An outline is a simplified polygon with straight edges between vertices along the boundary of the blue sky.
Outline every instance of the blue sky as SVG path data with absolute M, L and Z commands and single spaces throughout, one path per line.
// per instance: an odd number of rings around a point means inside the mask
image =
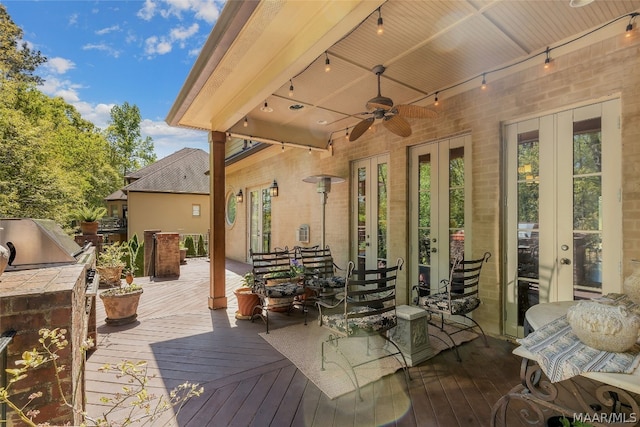
M 101 1 L 11 0 L 0 0 L 5 6 L 11 18 L 24 31 L 24 40 L 34 49 L 41 51 L 49 60 L 37 71 L 46 81 L 39 89 L 51 96 L 60 96 L 76 107 L 83 117 L 104 128 L 107 124 L 111 106 L 127 102 L 138 105 L 142 118 L 141 128 L 143 135 L 152 137 L 158 159 L 185 147 L 208 149 L 207 133 L 169 127 L 164 120 L 222 9 L 224 1 L 202 0 L 105 0 Z

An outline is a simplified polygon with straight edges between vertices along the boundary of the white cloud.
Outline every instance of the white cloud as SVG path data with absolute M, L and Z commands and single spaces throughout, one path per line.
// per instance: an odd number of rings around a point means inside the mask
M 185 147 L 194 148 L 199 148 L 209 152 L 207 132 L 184 129 L 169 126 L 163 121 L 156 121 L 148 119 L 143 119 L 141 123 L 141 132 L 143 137 L 150 136 L 153 140 L 155 153 L 159 159 L 167 156 Z
M 198 2 L 199 4 L 196 10 L 196 17 L 205 21 L 210 24 L 212 24 L 216 22 L 220 14 L 220 10 L 216 4 L 212 1 L 205 1 L 203 2 Z
M 62 80 L 53 75 L 43 75 L 44 83 L 39 88 L 44 93 L 54 97 L 58 96 L 63 98 L 66 102 L 71 103 L 77 102 L 79 99 L 78 90 L 82 86 L 75 84 L 68 80 Z
M 81 48 L 84 50 L 97 50 L 106 52 L 109 55 L 115 58 L 119 57 L 121 52 L 119 50 L 115 49 L 110 46 L 103 43 L 98 43 L 100 44 L 86 44 Z
M 93 123 L 104 130 L 107 126 L 110 119 L 110 114 L 112 107 L 116 104 L 105 104 L 101 103 L 96 105 L 82 101 L 71 103 L 78 111 L 83 118 Z
M 76 12 L 69 17 L 68 24 L 70 26 L 74 26 L 76 23 L 77 25 L 78 15 Z
M 58 57 L 54 57 L 52 58 L 48 58 L 47 62 L 43 66 L 47 71 L 52 72 L 58 74 L 64 74 L 69 70 L 75 68 L 75 63 L 70 60 L 64 58 Z
M 199 26 L 196 22 L 187 28 L 183 27 L 179 27 L 173 28 L 170 32 L 170 36 L 172 40 L 185 40 L 191 37 L 197 33 L 199 29 Z
M 144 6 L 138 11 L 137 16 L 144 20 L 149 21 L 158 13 L 166 20 L 172 16 L 182 19 L 184 14 L 188 12 L 192 13 L 196 19 L 202 20 L 208 23 L 213 24 L 218 18 L 221 10 L 214 0 L 162 0 L 163 6 L 158 0 L 145 0 Z
M 110 27 L 108 27 L 98 30 L 95 31 L 95 34 L 100 35 L 102 35 L 110 33 L 116 31 L 120 31 L 120 27 L 117 24 Z
M 145 40 L 145 53 L 151 57 L 155 55 L 162 55 L 168 53 L 172 50 L 172 43 L 163 37 L 152 36 Z
M 157 6 L 156 2 L 153 0 L 145 0 L 144 7 L 137 12 L 137 16 L 146 21 L 150 21 L 153 17 L 155 14 Z

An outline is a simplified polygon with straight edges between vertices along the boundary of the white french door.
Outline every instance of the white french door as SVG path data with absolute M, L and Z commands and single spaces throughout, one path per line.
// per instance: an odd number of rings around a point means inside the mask
M 471 216 L 471 173 L 470 169 L 471 135 L 465 135 L 422 145 L 410 148 L 410 181 L 409 185 L 410 199 L 410 286 L 419 283 L 430 285 L 434 291 L 441 280 L 448 277 L 452 253 L 471 248 L 470 220 Z
M 512 124 L 505 126 L 506 146 L 506 248 L 505 335 L 523 336 L 524 314 L 529 307 L 538 303 L 589 298 L 604 293 L 620 291 L 621 283 L 622 216 L 621 211 L 621 168 L 620 101 L 616 99 Z
M 352 240 L 355 244 L 352 253 L 352 258 L 357 260 L 357 270 L 380 268 L 387 265 L 388 220 L 389 160 L 387 154 L 352 162 L 352 213 L 353 223 L 351 228 L 353 233 Z
M 250 206 L 249 211 L 249 247 L 250 249 L 249 260 L 253 252 L 267 252 L 271 250 L 271 198 L 268 187 L 256 188 L 249 191 L 249 202 Z

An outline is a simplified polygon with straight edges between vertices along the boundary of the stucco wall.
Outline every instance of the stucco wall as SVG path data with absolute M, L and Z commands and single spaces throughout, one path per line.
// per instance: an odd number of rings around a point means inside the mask
M 236 224 L 226 231 L 227 251 L 230 258 L 246 261 L 247 243 L 246 213 L 248 206 L 247 189 L 255 185 L 267 186 L 276 178 L 280 188 L 280 195 L 273 203 L 273 240 L 276 246 L 294 245 L 295 227 L 303 223 L 311 224 L 311 244 L 320 243 L 320 200 L 313 185 L 301 182 L 305 176 L 323 173 L 350 177 L 350 161 L 384 153 L 390 154 L 390 177 L 389 260 L 401 256 L 408 260 L 408 147 L 468 132 L 472 137 L 473 213 L 472 222 L 473 244 L 472 253 L 480 254 L 487 250 L 495 255 L 483 271 L 480 294 L 483 304 L 474 314 L 487 333 L 500 334 L 502 326 L 502 246 L 500 241 L 501 219 L 501 129 L 504 122 L 533 117 L 612 97 L 620 97 L 622 106 L 623 182 L 623 214 L 625 275 L 628 271 L 628 260 L 640 257 L 640 179 L 636 170 L 640 160 L 640 37 L 631 40 L 618 36 L 554 59 L 552 70 L 544 70 L 541 62 L 531 61 L 530 67 L 499 79 L 488 78 L 488 88 L 483 91 L 478 87 L 452 97 L 440 94 L 439 118 L 434 120 L 412 120 L 413 134 L 406 138 L 399 138 L 380 127 L 376 133 L 363 136 L 355 143 L 342 138 L 334 141 L 332 157 L 304 150 L 273 147 L 252 158 L 227 168 L 227 183 L 229 191 L 244 190 L 245 201 L 239 208 Z M 338 262 L 344 265 L 349 258 L 349 195 L 350 183 L 333 186 L 327 206 L 327 242 L 332 248 Z M 405 296 L 412 283 L 408 283 L 405 270 L 400 278 L 399 296 Z
M 169 232 L 201 234 L 207 234 L 209 227 L 210 204 L 209 195 L 128 192 L 128 239 L 137 234 L 139 239 L 143 238 L 144 230 L 158 229 L 164 232 Z M 199 218 L 192 216 L 192 204 L 199 204 L 201 209 Z

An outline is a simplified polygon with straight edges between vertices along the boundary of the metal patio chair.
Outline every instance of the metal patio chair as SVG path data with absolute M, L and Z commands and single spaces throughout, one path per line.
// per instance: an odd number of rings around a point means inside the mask
M 252 270 L 254 281 L 252 289 L 260 298 L 260 304 L 255 308 L 260 312 L 252 316 L 252 321 L 258 316 L 266 322 L 266 332 L 269 333 L 269 311 L 283 311 L 288 314 L 296 307 L 300 307 L 304 314 L 304 324 L 307 325 L 307 311 L 305 299 L 299 297 L 305 293 L 304 283 L 300 283 L 299 277 L 291 277 L 292 265 L 291 266 L 292 254 L 287 248 L 284 249 L 276 249 L 272 252 L 252 253 Z
M 345 281 L 345 277 L 335 274 L 339 271 L 344 271 L 335 264 L 329 247 L 322 248 L 316 246 L 312 247 L 296 247 L 296 256 L 300 261 L 304 268 L 305 280 L 305 285 L 316 293 L 316 299 L 326 299 L 331 298 L 336 294 L 337 290 L 344 288 Z
M 331 330 L 327 340 L 321 343 L 321 366 L 324 371 L 327 361 L 325 348 L 330 345 L 347 362 L 350 372 L 339 364 L 354 385 L 361 400 L 360 388 L 355 368 L 382 358 L 395 357 L 403 369 L 408 385 L 410 377 L 405 358 L 397 345 L 390 339 L 388 331 L 397 325 L 396 304 L 396 278 L 404 262 L 400 257 L 394 266 L 356 272 L 354 262 L 349 262 L 344 286 L 337 297 L 338 302 L 331 304 L 321 300 L 316 303 L 320 312 L 319 317 L 321 326 Z M 342 350 L 339 340 L 365 336 L 367 356 L 372 349 L 376 352 L 377 358 L 353 362 Z M 378 336 L 383 340 L 369 339 Z
M 477 328 L 480 332 L 487 347 L 488 345 L 486 336 L 481 327 L 469 314 L 478 307 L 481 303 L 478 293 L 479 284 L 482 267 L 492 256 L 488 251 L 481 258 L 470 260 L 464 260 L 463 255 L 459 254 L 454 259 L 450 271 L 449 278 L 441 280 L 439 288 L 433 293 L 423 285 L 418 285 L 413 288 L 418 294 L 414 300 L 418 307 L 425 309 L 431 314 L 430 324 L 438 328 L 447 335 L 452 344 L 450 348 L 454 349 L 457 358 L 461 361 L 456 344 L 452 336 L 463 331 Z M 445 325 L 453 326 L 455 331 L 446 331 Z M 433 321 L 433 315 L 441 317 L 439 322 Z M 464 321 L 458 320 L 456 316 L 463 317 Z M 445 323 L 445 315 L 449 316 Z

